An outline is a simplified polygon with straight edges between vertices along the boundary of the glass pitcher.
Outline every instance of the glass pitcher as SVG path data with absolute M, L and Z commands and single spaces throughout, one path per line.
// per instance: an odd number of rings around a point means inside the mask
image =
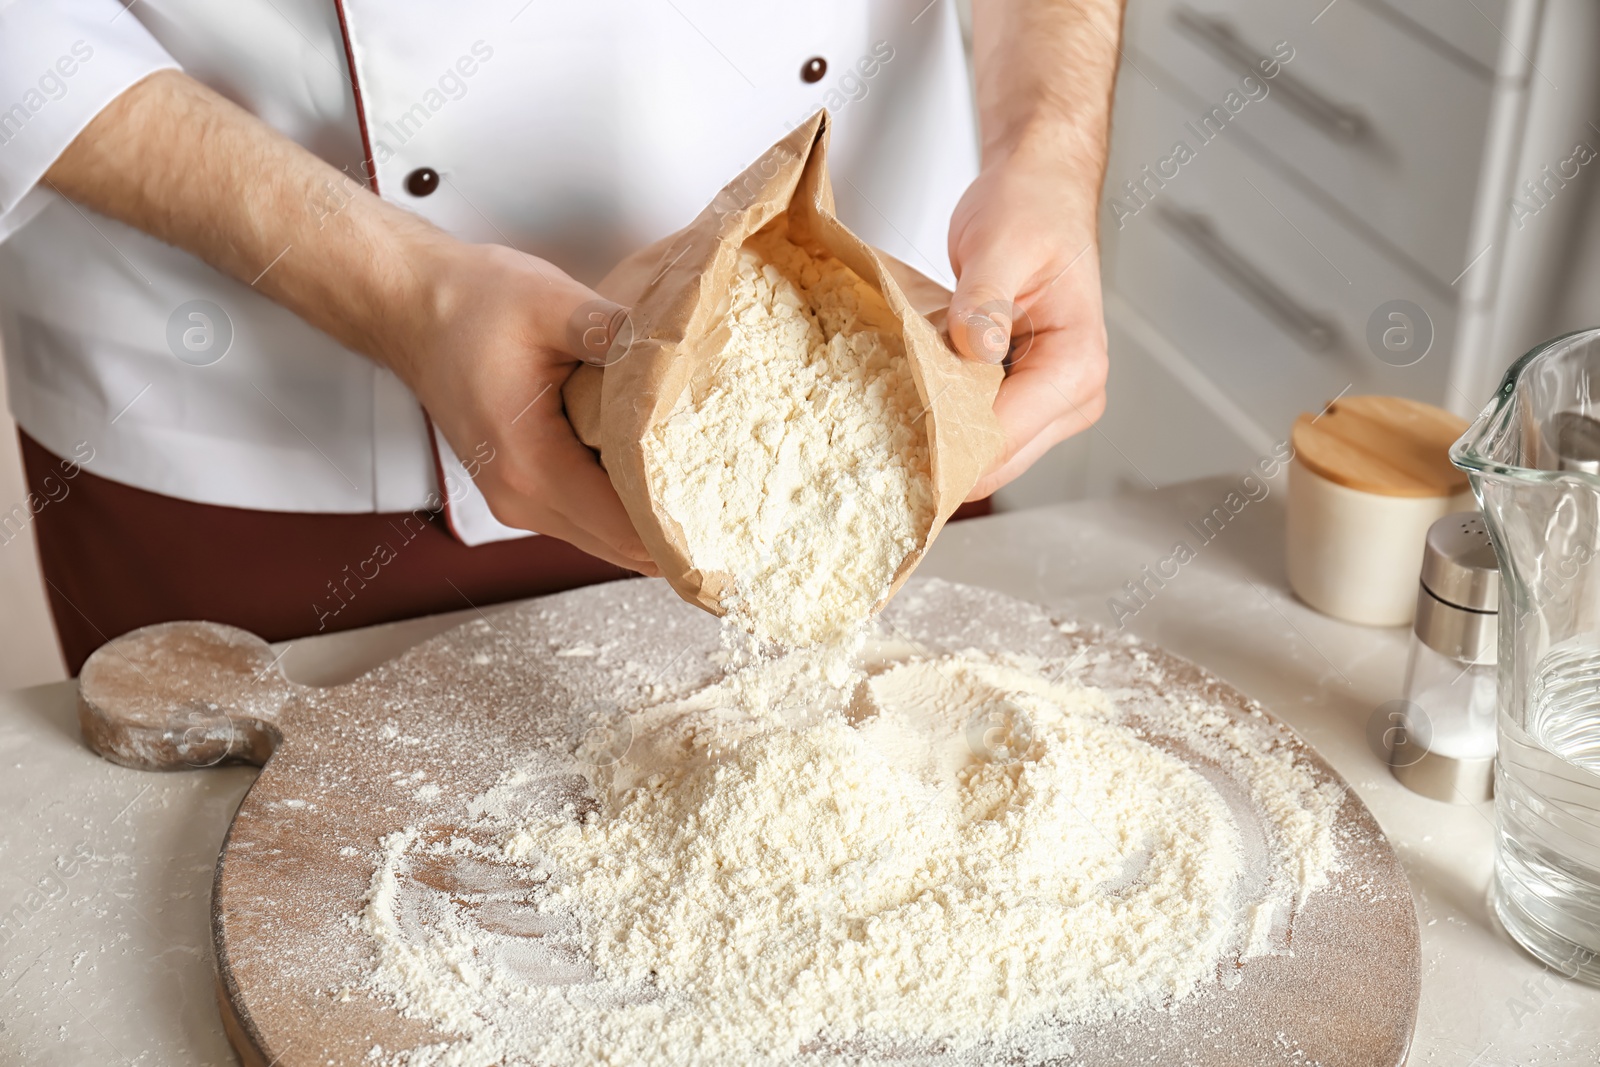
M 1600 328 L 1571 334 L 1540 345 L 1511 366 L 1494 398 L 1451 451 L 1452 462 L 1469 474 L 1498 558 L 1502 580 L 1499 644 L 1498 757 L 1495 777 L 1497 840 L 1493 903 L 1502 924 L 1527 949 L 1565 975 L 1600 984 Z

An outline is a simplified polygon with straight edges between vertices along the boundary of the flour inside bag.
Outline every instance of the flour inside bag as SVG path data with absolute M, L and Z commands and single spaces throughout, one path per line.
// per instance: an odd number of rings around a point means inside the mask
M 564 390 L 569 416 L 586 444 L 597 448 L 630 517 L 668 580 L 685 599 L 733 620 L 762 641 L 790 648 L 839 643 L 855 634 L 915 567 L 943 524 L 986 469 L 1002 440 L 991 406 L 1003 371 L 958 358 L 926 316 L 948 301 L 948 293 L 857 238 L 837 219 L 825 162 L 829 117 L 823 111 L 778 143 L 727 186 L 692 225 L 618 266 L 599 291 L 630 307 L 634 339 L 626 354 L 603 370 L 580 368 Z

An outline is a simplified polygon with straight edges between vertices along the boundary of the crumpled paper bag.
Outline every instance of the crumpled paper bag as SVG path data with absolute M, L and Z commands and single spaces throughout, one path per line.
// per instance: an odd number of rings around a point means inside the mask
M 824 109 L 778 142 L 729 184 L 690 225 L 623 260 L 597 287 L 602 295 L 630 309 L 631 343 L 609 366 L 581 365 L 562 389 L 566 413 L 582 442 L 597 451 L 634 525 L 667 580 L 684 599 L 720 616 L 724 597 L 735 589 L 732 575 L 695 567 L 682 527 L 651 497 L 643 443 L 701 376 L 708 376 L 729 335 L 724 321 L 739 251 L 746 239 L 787 211 L 790 239 L 806 248 L 826 250 L 879 290 L 903 327 L 904 347 L 925 412 L 924 427 L 929 439 L 935 515 L 922 543 L 902 561 L 879 609 L 911 573 L 948 519 L 996 457 L 1004 439 L 992 408 L 1004 369 L 960 358 L 940 333 L 951 293 L 904 263 L 866 244 L 838 220 L 826 162 L 830 117 Z

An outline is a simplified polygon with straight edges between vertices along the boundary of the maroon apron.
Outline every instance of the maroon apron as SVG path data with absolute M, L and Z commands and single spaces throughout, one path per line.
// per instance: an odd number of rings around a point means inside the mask
M 30 488 L 41 505 L 33 519 L 47 595 L 68 670 L 74 676 L 91 651 L 110 639 L 140 626 L 170 620 L 201 619 L 231 624 L 276 641 L 523 598 L 625 577 L 632 574 L 553 537 L 528 537 L 471 548 L 451 536 L 440 517 L 427 511 L 361 514 L 272 512 L 195 503 L 123 485 L 81 469 L 68 481 L 63 476 L 64 462 L 23 434 L 22 452 Z
M 69 674 L 74 674 L 99 645 L 130 630 L 158 622 L 193 619 L 227 623 L 277 641 L 524 598 L 632 576 L 554 537 L 538 536 L 467 547 L 448 533 L 440 516 L 425 511 L 363 514 L 272 512 L 195 503 L 127 486 L 95 475 L 55 455 L 21 433 L 22 456 L 34 505 L 33 523 L 49 603 Z M 989 500 L 962 506 L 956 518 L 990 512 Z

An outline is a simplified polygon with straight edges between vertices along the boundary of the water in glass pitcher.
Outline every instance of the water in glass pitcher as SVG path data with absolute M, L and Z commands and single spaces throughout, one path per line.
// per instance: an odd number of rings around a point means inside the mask
M 1563 974 L 1600 983 L 1600 839 L 1600 648 L 1587 643 L 1574 647 L 1556 646 L 1540 663 L 1530 688 L 1525 729 L 1503 714 L 1500 726 L 1501 743 L 1496 785 L 1500 847 L 1497 860 L 1496 907 L 1503 922 L 1519 932 L 1529 948 Z

